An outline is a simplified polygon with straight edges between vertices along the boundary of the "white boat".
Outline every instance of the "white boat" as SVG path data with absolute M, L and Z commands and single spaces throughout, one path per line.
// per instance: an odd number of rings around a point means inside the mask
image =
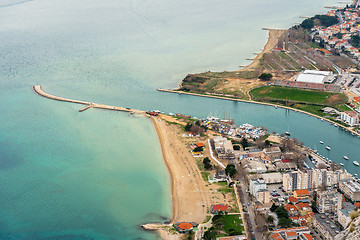
M 342 163 L 338 163 L 342 166 L 344 166 L 344 164 Z
M 321 144 L 325 143 L 323 141 L 319 141 L 320 145 Z
M 330 151 L 331 150 L 330 146 L 326 146 L 326 149 Z
M 291 135 L 290 132 L 285 132 L 285 135 L 290 136 Z
M 360 166 L 360 164 L 356 161 L 354 161 L 353 164 L 357 166 Z
M 350 159 L 346 156 L 343 156 L 344 159 L 348 160 Z

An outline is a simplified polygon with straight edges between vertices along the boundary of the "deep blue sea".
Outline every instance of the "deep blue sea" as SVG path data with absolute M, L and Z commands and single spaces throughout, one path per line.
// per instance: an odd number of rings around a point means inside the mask
M 41 84 L 44 90 L 55 95 L 94 102 L 140 109 L 157 109 L 168 112 L 190 114 L 199 117 L 205 117 L 212 113 L 221 116 L 229 111 L 238 124 L 247 122 L 257 126 L 264 125 L 272 131 L 283 132 L 289 130 L 296 137 L 310 147 L 315 147 L 330 159 L 343 162 L 350 173 L 360 172 L 351 162 L 355 159 L 359 161 L 360 141 L 347 133 L 317 119 L 301 114 L 259 105 L 156 92 L 155 88 L 173 88 L 188 73 L 210 71 L 234 70 L 249 63 L 244 59 L 253 57 L 253 52 L 259 52 L 266 42 L 267 34 L 261 27 L 286 28 L 301 21 L 300 16 L 309 16 L 326 12 L 325 5 L 334 5 L 338 1 L 322 0 L 227 0 L 184 0 L 180 1 L 150 0 L 0 0 L 0 226 L 0 239 L 157 239 L 158 235 L 141 230 L 140 225 L 149 222 L 160 222 L 171 218 L 170 178 L 161 156 L 161 150 L 152 124 L 148 119 L 123 113 L 92 109 L 79 113 L 80 105 L 53 101 L 36 95 L 32 90 L 32 85 Z M 320 139 L 333 148 L 329 153 L 319 143 Z M 343 155 L 348 155 L 351 161 L 344 161 Z

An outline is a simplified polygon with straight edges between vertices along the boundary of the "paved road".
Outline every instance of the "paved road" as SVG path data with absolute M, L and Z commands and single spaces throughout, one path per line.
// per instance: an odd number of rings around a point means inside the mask
M 237 190 L 240 197 L 240 200 L 242 204 L 246 207 L 248 211 L 247 212 L 244 216 L 245 217 L 244 222 L 245 225 L 245 221 L 248 227 L 249 236 L 248 239 L 254 239 L 259 240 L 263 239 L 261 233 L 257 232 L 255 217 L 255 212 L 254 207 L 250 199 L 249 195 L 246 191 L 247 189 L 247 185 L 245 185 L 244 176 L 242 173 L 242 169 L 238 169 L 239 175 L 240 175 L 239 179 L 241 184 L 239 184 Z

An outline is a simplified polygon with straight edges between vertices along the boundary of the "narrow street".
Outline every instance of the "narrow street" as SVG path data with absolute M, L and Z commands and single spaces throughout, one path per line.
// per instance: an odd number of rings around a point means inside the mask
M 247 190 L 247 186 L 245 183 L 244 177 L 245 177 L 242 173 L 242 169 L 238 169 L 239 175 L 240 185 L 239 183 L 237 189 L 240 199 L 241 203 L 243 206 L 243 210 L 247 209 L 247 212 L 244 214 L 245 218 L 244 220 L 243 218 L 244 224 L 247 224 L 249 235 L 248 239 L 252 239 L 261 240 L 263 239 L 261 233 L 257 231 L 257 226 L 255 218 L 255 212 L 254 207 L 250 199 L 249 194 L 245 191 Z

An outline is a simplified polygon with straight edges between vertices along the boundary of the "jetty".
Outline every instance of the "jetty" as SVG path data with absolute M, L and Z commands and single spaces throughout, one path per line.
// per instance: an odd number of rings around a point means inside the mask
M 95 108 L 109 110 L 116 111 L 120 111 L 127 112 L 133 114 L 135 114 L 133 113 L 145 115 L 145 111 L 127 108 L 102 104 L 101 104 L 90 102 L 65 98 L 52 95 L 43 91 L 41 85 L 36 85 L 32 87 L 34 91 L 41 96 L 45 97 L 49 99 L 65 102 L 73 103 L 78 104 L 84 105 L 86 106 L 78 111 L 82 112 L 90 108 Z
M 153 231 L 160 230 L 165 228 L 169 228 L 173 225 L 171 224 L 166 224 L 154 223 L 151 223 L 147 224 L 141 225 L 142 228 L 146 230 Z

